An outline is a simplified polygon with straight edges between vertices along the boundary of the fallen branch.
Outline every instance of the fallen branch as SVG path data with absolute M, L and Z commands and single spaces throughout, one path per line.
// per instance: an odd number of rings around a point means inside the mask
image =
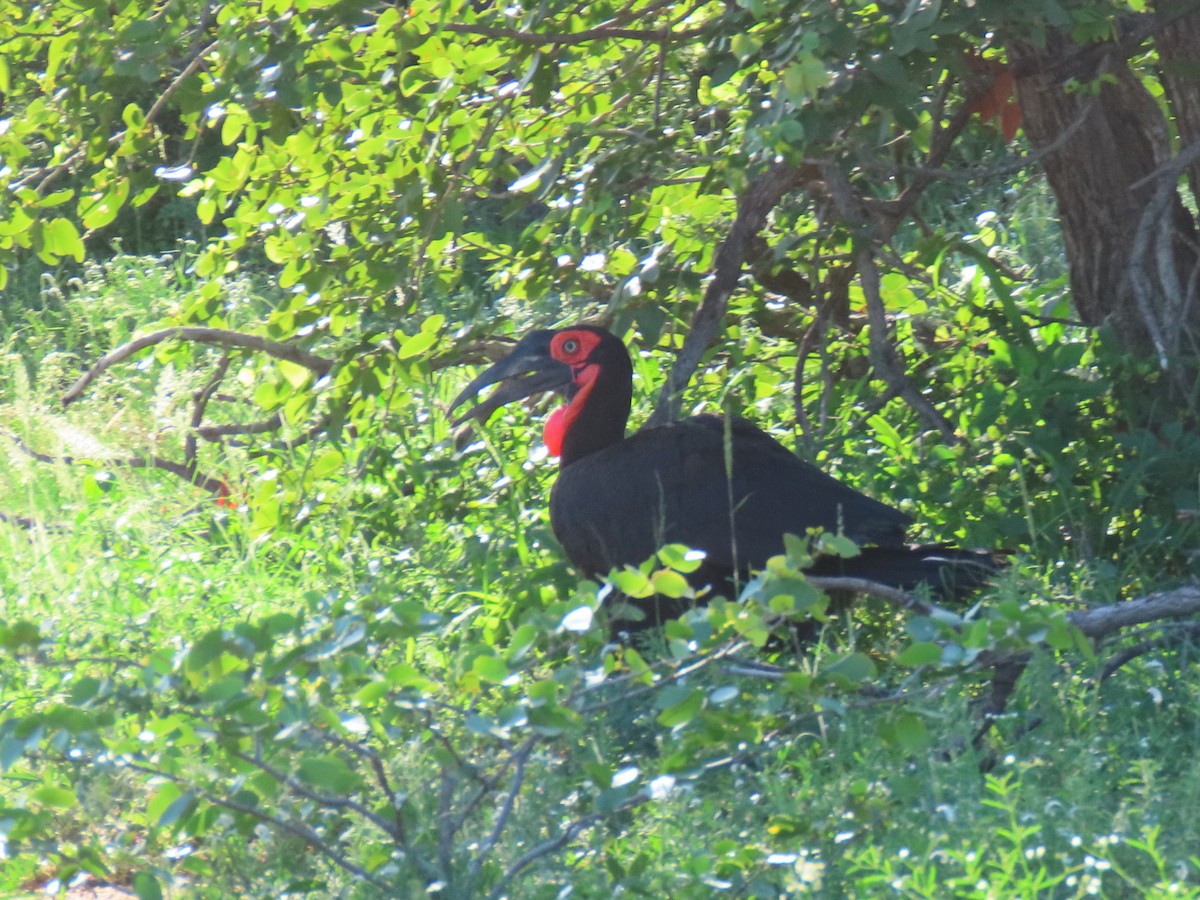
M 1159 592 L 1140 598 L 1103 606 L 1075 611 L 1067 614 L 1067 619 L 1085 635 L 1093 640 L 1099 640 L 1131 626 L 1200 614 L 1200 582 L 1186 584 L 1170 590 Z

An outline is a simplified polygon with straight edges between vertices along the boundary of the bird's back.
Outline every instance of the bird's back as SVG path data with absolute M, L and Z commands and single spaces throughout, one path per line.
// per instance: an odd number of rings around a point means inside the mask
M 796 457 L 774 439 L 745 420 L 706 415 L 639 433 L 563 467 L 550 499 L 553 529 L 574 565 L 590 575 L 606 574 L 614 566 L 641 563 L 665 543 L 679 543 L 705 551 L 710 568 L 744 572 L 763 565 L 769 557 L 783 552 L 784 533 L 803 535 L 811 527 L 844 534 L 860 544 L 901 547 L 909 520 L 905 514 L 864 495 Z

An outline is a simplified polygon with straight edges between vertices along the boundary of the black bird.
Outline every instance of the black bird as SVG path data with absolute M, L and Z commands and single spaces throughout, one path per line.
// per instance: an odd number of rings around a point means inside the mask
M 792 454 L 777 441 L 744 419 L 702 415 L 625 436 L 632 397 L 632 365 L 626 346 L 606 329 L 580 324 L 566 329 L 532 331 L 517 343 L 510 354 L 479 375 L 453 401 L 451 412 L 486 386 L 502 382 L 496 392 L 458 420 L 485 419 L 501 405 L 541 392 L 556 391 L 568 402 L 552 413 L 545 427 L 545 444 L 560 460 L 560 471 L 549 500 L 553 531 L 574 566 L 589 577 L 604 576 L 615 567 L 640 564 L 669 542 L 705 551 L 704 564 L 688 578 L 694 586 L 713 585 L 721 589 L 784 551 L 784 533 L 803 536 L 812 528 L 845 535 L 864 548 L 855 558 L 818 558 L 811 574 L 856 576 L 906 590 L 928 583 L 935 593 L 964 593 L 981 585 L 1000 565 L 992 554 L 940 546 L 911 546 L 904 543 L 910 516 L 853 489 Z M 645 609 L 651 622 L 679 615 L 684 607 L 661 598 Z

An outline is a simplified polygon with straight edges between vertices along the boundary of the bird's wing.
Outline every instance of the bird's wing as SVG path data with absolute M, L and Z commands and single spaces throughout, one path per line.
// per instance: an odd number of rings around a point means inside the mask
M 860 543 L 901 545 L 908 518 L 902 513 L 861 494 L 794 456 L 775 440 L 746 421 L 704 416 L 635 434 L 621 443 L 564 468 L 552 496 L 551 511 L 555 531 L 575 566 L 598 575 L 617 565 L 642 562 L 664 543 L 679 543 L 706 551 L 708 564 L 732 570 L 760 566 L 771 556 L 783 552 L 783 533 L 804 534 L 810 527 L 843 533 Z

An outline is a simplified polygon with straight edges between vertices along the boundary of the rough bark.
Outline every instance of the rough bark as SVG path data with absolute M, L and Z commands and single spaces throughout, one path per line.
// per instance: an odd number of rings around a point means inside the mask
M 1081 48 L 1062 33 L 1051 33 L 1043 47 L 1014 41 L 1009 48 L 1027 135 L 1034 148 L 1044 152 L 1043 167 L 1056 200 L 1070 268 L 1073 301 L 1080 320 L 1092 326 L 1108 323 L 1129 349 L 1154 354 L 1165 369 L 1182 354 L 1194 354 L 1200 346 L 1200 292 L 1196 224 L 1177 191 L 1189 148 L 1176 157 L 1167 121 L 1152 95 L 1126 64 L 1126 48 L 1114 42 Z M 1181 58 L 1195 54 L 1192 34 L 1200 27 L 1200 13 L 1190 12 L 1167 28 Z M 1186 104 L 1194 102 L 1196 87 L 1180 76 L 1176 91 L 1186 105 L 1175 112 L 1175 118 L 1198 113 Z M 1178 123 L 1180 134 L 1200 133 L 1198 120 Z
M 1173 117 L 1177 125 L 1180 145 L 1185 150 L 1200 143 L 1200 12 L 1174 18 L 1154 39 L 1159 54 L 1163 85 Z M 1190 189 L 1194 198 L 1200 202 L 1200 158 L 1187 168 Z M 1166 13 L 1179 4 L 1159 3 L 1159 11 Z

